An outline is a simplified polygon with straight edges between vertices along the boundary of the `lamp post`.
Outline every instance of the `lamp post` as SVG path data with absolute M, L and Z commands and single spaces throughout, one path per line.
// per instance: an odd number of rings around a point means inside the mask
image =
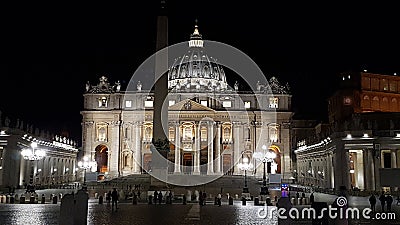
M 267 150 L 267 148 L 264 144 L 262 147 L 263 151 L 261 152 L 255 152 L 253 155 L 253 157 L 263 162 L 263 179 L 260 195 L 268 195 L 269 193 L 268 188 L 266 184 L 266 165 L 267 161 L 269 163 L 273 162 L 276 157 L 276 156 L 275 152 Z
M 79 161 L 78 164 L 79 167 L 83 169 L 84 169 L 84 180 L 83 184 L 82 189 L 86 189 L 86 175 L 87 169 L 89 169 L 96 166 L 96 162 L 90 161 L 89 162 L 89 158 L 86 156 L 84 156 L 83 159 L 83 161 Z
M 38 170 L 37 168 L 38 164 L 38 160 L 42 159 L 46 154 L 46 152 L 45 151 L 41 149 L 37 149 L 38 146 L 36 142 L 32 142 L 30 145 L 30 148 L 26 148 L 22 149 L 21 154 L 25 160 L 34 161 L 36 162 L 36 170 Z M 28 189 L 28 191 L 34 191 L 33 186 L 33 179 L 36 179 L 37 172 L 35 172 L 35 167 L 33 172 L 32 170 L 31 172 L 30 179 L 30 183 Z
M 249 193 L 248 187 L 247 184 L 247 173 L 248 169 L 250 172 L 253 168 L 253 164 L 248 162 L 250 161 L 249 160 L 246 156 L 242 158 L 242 163 L 239 163 L 238 166 L 239 169 L 244 171 L 244 185 L 242 193 Z

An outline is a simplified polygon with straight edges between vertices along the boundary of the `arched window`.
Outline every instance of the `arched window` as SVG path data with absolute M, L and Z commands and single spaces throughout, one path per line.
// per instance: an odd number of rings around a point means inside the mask
M 380 108 L 379 109 L 380 103 L 379 99 L 376 95 L 374 98 L 373 96 L 371 107 L 373 110 L 379 110 Z
M 193 139 L 192 126 L 188 125 L 186 125 L 185 127 L 184 125 L 183 132 L 183 136 L 184 140 L 191 140 Z
M 390 111 L 393 112 L 397 111 L 398 110 L 397 99 L 396 98 L 392 98 L 390 105 Z
M 279 140 L 279 126 L 275 124 L 271 124 L 270 126 L 269 124 L 269 141 L 272 142 L 278 142 Z
M 367 109 L 371 108 L 371 103 L 370 99 L 368 95 L 364 95 L 362 103 L 362 107 Z
M 146 126 L 145 129 L 145 140 L 150 141 L 151 141 L 152 137 L 152 127 L 150 126 Z
M 387 97 L 383 97 L 381 106 L 381 110 L 384 111 L 388 111 L 389 109 L 389 102 Z
M 231 139 L 231 129 L 229 127 L 225 126 L 223 129 L 223 141 L 230 141 Z
M 103 124 L 99 124 L 97 127 L 97 137 L 98 141 L 107 141 L 107 125 Z

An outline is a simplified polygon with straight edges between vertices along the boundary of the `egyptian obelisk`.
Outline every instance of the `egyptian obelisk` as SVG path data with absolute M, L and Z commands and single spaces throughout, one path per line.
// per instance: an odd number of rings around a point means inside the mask
M 154 145 L 152 157 L 152 172 L 156 177 L 161 178 L 167 175 L 167 154 L 169 151 L 169 141 L 163 128 L 168 129 L 168 106 L 163 107 L 163 103 L 167 96 L 168 92 L 168 79 L 167 75 L 168 67 L 168 53 L 165 48 L 168 44 L 168 20 L 165 0 L 162 0 L 158 18 L 157 19 L 157 37 L 156 44 L 155 67 L 154 101 L 153 122 L 153 145 Z

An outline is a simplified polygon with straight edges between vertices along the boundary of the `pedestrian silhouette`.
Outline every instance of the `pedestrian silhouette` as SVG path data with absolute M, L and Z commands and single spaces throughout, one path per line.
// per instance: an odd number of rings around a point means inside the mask
M 201 190 L 199 193 L 199 205 L 202 206 L 203 204 L 203 193 Z
M 153 198 L 154 204 L 156 204 L 157 203 L 158 193 L 157 191 L 154 191 Z
M 114 208 L 114 204 L 115 206 L 115 210 L 116 212 L 118 208 L 117 204 L 119 199 L 119 195 L 116 189 L 117 188 L 113 188 L 113 190 L 111 194 L 112 206 L 112 212 Z
M 386 198 L 384 194 L 382 193 L 379 198 L 381 205 L 382 212 L 386 210 L 384 210 Z
M 159 204 L 161 204 L 163 196 L 162 197 L 162 193 L 163 192 L 159 191 L 158 196 L 158 200 Z
M 387 211 L 389 211 L 389 213 L 392 209 L 393 197 L 391 195 L 387 195 L 386 197 L 387 207 Z
M 111 191 L 109 191 L 106 195 L 107 206 L 108 205 L 109 205 L 111 201 Z
M 310 203 L 312 204 L 314 201 L 314 195 L 312 192 L 310 195 Z
M 375 212 L 375 207 L 377 199 L 376 198 L 374 194 L 373 194 L 369 197 L 369 201 L 372 211 Z

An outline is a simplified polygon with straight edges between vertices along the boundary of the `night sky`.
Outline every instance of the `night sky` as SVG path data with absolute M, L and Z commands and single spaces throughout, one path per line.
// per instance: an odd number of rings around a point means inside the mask
M 105 75 L 112 81 L 122 80 L 123 89 L 140 63 L 155 52 L 156 23 L 159 1 L 130 1 L 130 5 L 93 3 L 89 5 L 47 4 L 36 2 L 34 4 L 2 5 L 0 15 L 0 58 L 0 111 L 14 119 L 19 118 L 40 128 L 44 128 L 56 133 L 66 130 L 73 139 L 80 141 L 81 135 L 81 119 L 80 112 L 83 106 L 83 93 L 87 79 L 93 84 L 97 83 L 100 76 Z M 198 18 L 199 29 L 204 39 L 223 42 L 239 49 L 248 55 L 256 62 L 267 77 L 276 76 L 283 83 L 288 82 L 292 89 L 293 109 L 298 117 L 313 118 L 324 121 L 326 114 L 326 99 L 334 90 L 337 79 L 335 74 L 346 71 L 360 71 L 365 68 L 370 72 L 390 74 L 400 73 L 399 54 L 400 39 L 397 35 L 400 21 L 397 8 L 391 5 L 369 5 L 365 3 L 356 5 L 317 5 L 301 1 L 295 4 L 286 2 L 281 5 L 271 4 L 265 1 L 167 1 L 169 16 L 169 43 L 173 44 L 188 40 L 193 30 L 194 22 Z

